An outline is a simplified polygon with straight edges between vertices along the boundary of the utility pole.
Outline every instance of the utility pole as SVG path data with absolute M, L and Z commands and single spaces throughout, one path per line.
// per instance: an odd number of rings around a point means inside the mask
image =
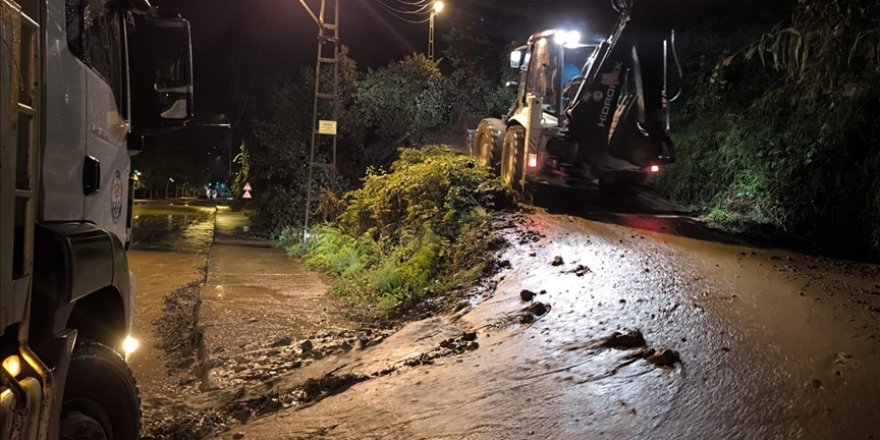
M 321 0 L 317 15 L 304 0 L 299 1 L 319 27 L 317 46 L 317 56 L 315 72 L 315 87 L 313 111 L 312 137 L 310 150 L 304 225 L 304 240 L 308 239 L 312 208 L 316 198 L 313 192 L 316 171 L 323 171 L 330 180 L 330 185 L 334 185 L 336 181 L 337 141 L 336 135 L 339 110 L 338 82 L 339 72 L 338 56 L 340 47 L 339 30 L 339 0 Z M 322 84 L 322 71 L 328 68 L 332 65 L 332 74 L 328 84 Z

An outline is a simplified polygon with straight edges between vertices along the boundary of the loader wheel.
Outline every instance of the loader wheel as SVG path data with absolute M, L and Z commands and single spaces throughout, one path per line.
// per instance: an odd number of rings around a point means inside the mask
M 502 121 L 497 119 L 487 119 L 480 122 L 476 138 L 476 151 L 481 165 L 487 167 L 497 175 L 500 171 L 500 167 L 502 147 L 502 141 L 505 131 L 505 127 Z
M 507 131 L 505 136 L 502 150 L 501 171 L 501 176 L 502 184 L 507 188 L 514 190 L 522 195 L 523 189 L 523 174 L 525 147 L 525 129 L 521 126 L 512 126 Z
M 95 439 L 118 440 L 133 440 L 139 438 L 140 424 L 140 401 L 137 386 L 130 370 L 121 356 L 105 345 L 86 341 L 79 341 L 72 356 L 64 393 L 60 426 L 60 439 L 65 440 Z

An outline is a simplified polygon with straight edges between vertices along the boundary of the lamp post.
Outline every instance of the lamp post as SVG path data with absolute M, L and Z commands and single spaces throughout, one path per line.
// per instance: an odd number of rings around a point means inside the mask
M 434 40 L 435 26 L 434 17 L 438 14 L 444 9 L 445 5 L 442 0 L 434 0 L 432 11 L 429 18 L 429 30 L 428 53 L 428 58 L 433 61 L 434 57 L 435 39 Z
M 170 177 L 168 178 L 168 182 L 166 182 L 165 195 L 165 199 L 168 199 L 168 194 L 169 184 L 174 182 L 174 179 Z

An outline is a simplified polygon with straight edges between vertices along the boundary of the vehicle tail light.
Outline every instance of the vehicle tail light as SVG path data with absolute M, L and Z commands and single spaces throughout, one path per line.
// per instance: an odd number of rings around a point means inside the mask
M 533 153 L 529 153 L 531 154 L 528 154 L 528 167 L 531 168 L 537 168 L 538 166 L 538 155 Z
M 656 164 L 653 164 L 648 167 L 650 173 L 654 173 L 655 174 L 660 172 L 662 170 L 661 169 L 660 165 Z

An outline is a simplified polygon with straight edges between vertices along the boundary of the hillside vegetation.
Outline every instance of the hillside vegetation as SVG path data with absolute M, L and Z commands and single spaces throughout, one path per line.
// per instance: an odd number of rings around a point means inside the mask
M 788 238 L 799 245 L 848 256 L 880 257 L 880 50 L 880 5 L 869 0 L 800 0 L 791 16 L 774 28 L 750 30 L 750 43 L 730 51 L 731 38 L 706 28 L 696 29 L 683 36 L 685 46 L 688 98 L 683 107 L 676 108 L 677 123 L 673 134 L 678 148 L 678 163 L 670 167 L 659 187 L 666 195 L 705 211 L 710 222 L 726 229 L 749 234 Z

